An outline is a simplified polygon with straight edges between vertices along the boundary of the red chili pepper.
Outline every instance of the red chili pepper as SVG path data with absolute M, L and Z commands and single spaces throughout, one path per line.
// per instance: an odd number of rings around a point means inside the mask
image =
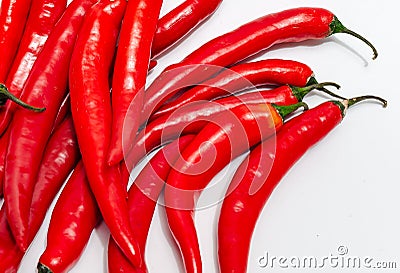
M 123 160 L 123 142 L 123 132 L 131 123 L 130 119 L 137 119 L 140 114 L 143 97 L 143 93 L 149 68 L 152 41 L 155 33 L 159 15 L 162 4 L 162 0 L 129 0 L 127 6 L 120 32 L 118 47 L 112 83 L 112 130 L 110 146 L 108 152 L 108 164 L 111 166 L 117 164 Z M 134 135 L 130 136 L 125 136 L 125 141 L 133 138 L 136 132 L 128 129 Z M 135 112 L 127 115 L 128 109 Z M 133 125 L 139 122 L 132 121 Z
M 0 27 L 0 56 L 2 56 L 2 59 L 0 63 L 0 83 L 4 83 L 7 77 L 8 73 L 13 61 L 19 45 L 24 29 L 25 25 L 28 15 L 32 0 L 26 0 L 22 1 L 18 0 L 1 0 Z
M 37 0 L 32 2 L 23 36 L 19 46 L 18 51 L 8 75 L 5 84 L 12 95 L 13 94 L 16 98 L 20 98 L 21 93 L 34 64 L 36 61 L 55 25 L 64 11 L 66 6 L 67 0 Z M 18 107 L 9 100 L 0 112 L 0 136 L 6 130 L 10 122 L 15 111 Z
M 29 244 L 31 243 L 43 222 L 47 211 L 51 204 L 57 193 L 76 164 L 79 159 L 80 155 L 73 125 L 72 119 L 70 117 L 63 121 L 54 132 L 47 145 L 45 154 L 42 161 L 41 168 L 39 172 L 33 195 L 30 211 L 29 222 Z M 20 262 L 24 254 L 17 246 L 8 224 L 4 224 L 0 215 L 0 261 L 0 272 L 16 272 Z M 6 216 L 5 208 L 0 211 L 0 214 Z
M 80 153 L 72 119 L 69 115 L 57 128 L 53 133 L 47 145 L 45 153 L 42 160 L 40 169 L 37 177 L 37 181 L 34 188 L 29 217 L 29 237 L 28 242 L 31 243 L 44 220 L 47 211 L 56 195 L 75 166 L 80 158 Z
M 138 175 L 131 187 L 129 191 L 128 204 L 130 212 L 130 218 L 131 226 L 137 238 L 142 254 L 144 254 L 148 233 L 158 198 L 163 188 L 172 164 L 176 161 L 181 152 L 193 139 L 194 135 L 188 135 L 182 137 L 168 145 L 155 154 Z M 108 268 L 110 273 L 117 272 L 148 272 L 145 264 L 140 268 L 134 268 L 126 259 L 110 236 L 108 248 Z
M 295 8 L 272 14 L 267 15 L 246 24 L 231 32 L 227 33 L 208 42 L 192 53 L 179 63 L 167 67 L 164 71 L 150 86 L 146 91 L 145 96 L 145 102 L 142 113 L 146 119 L 161 106 L 172 94 L 175 94 L 183 87 L 201 82 L 209 78 L 217 72 L 217 68 L 211 69 L 209 65 L 213 65 L 221 68 L 230 66 L 276 44 L 290 42 L 299 42 L 311 39 L 322 39 L 336 33 L 348 33 L 362 40 L 370 46 L 374 52 L 373 58 L 377 58 L 377 52 L 373 45 L 364 38 L 343 26 L 334 14 L 327 10 L 319 8 Z
M 70 89 L 71 107 L 79 145 L 90 186 L 95 196 L 104 220 L 117 243 L 127 257 L 135 265 L 139 267 L 142 261 L 137 243 L 129 225 L 128 209 L 125 197 L 126 192 L 119 179 L 119 166 L 108 168 L 106 161 L 107 152 L 110 142 L 110 134 L 112 117 L 111 110 L 109 75 L 117 38 L 126 4 L 125 0 L 110 1 L 97 2 L 86 18 L 75 47 L 70 66 Z
M 80 162 L 75 169 L 61 193 L 53 210 L 47 236 L 47 245 L 45 250 L 39 259 L 38 272 L 58 272 L 56 273 L 67 272 L 75 264 L 87 243 L 94 228 L 101 218 L 95 199 L 90 189 L 83 164 Z
M 341 122 L 347 108 L 357 102 L 370 97 L 362 97 L 341 102 L 337 101 L 326 102 L 296 117 L 283 126 L 275 141 L 267 140 L 256 147 L 238 169 L 228 188 L 227 193 L 222 205 L 218 226 L 218 248 L 220 273 L 246 273 L 247 263 L 251 238 L 258 217 L 261 211 L 273 190 L 293 164 L 304 155 L 308 149 L 324 137 Z
M 5 175 L 4 170 L 5 172 L 5 159 L 8 146 L 10 130 L 6 130 L 6 131 L 3 136 L 0 137 L 0 197 L 4 196 L 3 195 L 3 184 Z M 68 112 L 70 111 L 69 96 L 67 96 L 62 105 L 60 109 L 53 127 L 53 131 L 63 122 Z
M 175 100 L 169 103 L 165 104 L 150 117 L 150 121 L 162 115 L 170 113 L 189 103 L 202 100 L 209 100 L 237 93 L 257 86 L 268 85 L 282 85 L 287 84 L 300 87 L 316 83 L 313 71 L 305 64 L 299 62 L 288 60 L 270 59 L 260 61 L 240 64 L 224 70 L 216 76 L 190 89 L 184 93 Z
M 213 117 L 240 105 L 247 104 L 274 103 L 280 105 L 288 105 L 300 102 L 309 92 L 315 88 L 322 87 L 325 85 L 335 85 L 332 83 L 323 83 L 318 85 L 312 85 L 308 87 L 302 88 L 291 86 L 284 86 L 271 90 L 267 90 L 223 98 L 210 102 L 198 102 L 181 108 L 176 112 L 159 117 L 148 124 L 137 136 L 134 142 L 134 146 L 129 152 L 126 159 L 126 164 L 129 171 L 148 153 L 162 144 L 177 138 L 180 134 L 197 134 Z M 123 176 L 126 176 L 126 170 L 123 169 Z M 336 96 L 327 90 L 323 91 Z
M 194 224 L 194 210 L 197 199 L 202 191 L 216 174 L 224 168 L 229 162 L 261 141 L 275 134 L 283 124 L 283 119 L 289 114 L 301 107 L 308 108 L 305 103 L 302 102 L 288 106 L 280 106 L 268 104 L 250 105 L 242 105 L 234 108 L 230 111 L 220 114 L 213 119 L 200 131 L 189 145 L 183 150 L 182 155 L 176 162 L 168 176 L 165 191 L 165 200 L 168 225 L 181 252 L 187 273 L 202 272 L 201 258 L 196 230 Z
M 157 30 L 153 41 L 152 50 L 152 56 L 155 57 L 179 41 L 193 29 L 210 16 L 218 7 L 223 0 L 187 0 L 174 9 L 159 20 Z
M 21 250 L 25 251 L 28 245 L 28 226 L 29 210 L 36 178 L 40 168 L 40 163 L 47 143 L 53 129 L 54 123 L 61 104 L 66 95 L 69 63 L 77 35 L 80 28 L 86 11 L 89 10 L 95 0 L 80 0 L 72 2 L 52 32 L 23 89 L 22 99 L 30 104 L 43 106 L 47 109 L 42 113 L 36 113 L 23 109 L 19 109 L 15 112 L 10 129 L 10 137 L 6 159 L 6 175 L 4 183 L 4 193 L 8 219 L 12 231 Z

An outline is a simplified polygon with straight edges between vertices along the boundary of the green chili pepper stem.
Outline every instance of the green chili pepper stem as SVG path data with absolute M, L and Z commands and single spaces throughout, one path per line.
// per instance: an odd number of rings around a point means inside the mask
M 338 33 L 343 33 L 348 34 L 359 39 L 368 45 L 373 51 L 373 60 L 377 58 L 378 54 L 377 50 L 371 42 L 370 42 L 365 38 L 359 34 L 345 27 L 339 20 L 335 15 L 334 18 L 331 23 L 330 26 L 331 33 L 327 36 Z
M 332 92 L 324 87 L 320 87 L 322 88 L 317 88 L 315 89 L 323 92 L 335 98 L 336 98 L 344 100 L 347 99 L 343 97 Z M 315 77 L 313 75 L 308 81 L 306 85 L 307 86 L 316 85 L 314 84 L 319 84 Z M 295 94 L 297 98 L 302 100 L 306 94 L 301 97 L 302 96 L 297 97 L 297 95 Z M 340 89 L 340 86 L 338 85 L 336 86 L 334 86 L 338 89 Z
M 34 107 L 22 101 L 9 92 L 7 87 L 5 85 L 1 84 L 0 85 L 0 105 L 4 105 L 7 100 L 10 100 L 19 105 L 29 110 L 36 112 L 41 112 L 45 111 L 45 108 L 40 108 Z
M 337 84 L 333 82 L 325 82 L 323 83 L 317 83 L 308 85 L 304 87 L 302 87 L 290 86 L 291 89 L 294 95 L 298 100 L 298 101 L 302 101 L 305 96 L 311 91 L 316 89 L 321 91 L 331 96 L 336 98 L 343 99 L 344 101 L 345 98 L 334 93 L 326 89 L 325 86 L 332 86 L 338 89 L 341 87 Z M 309 83 L 311 83 L 310 80 Z
M 284 121 L 287 116 L 295 111 L 300 108 L 303 107 L 304 111 L 308 110 L 309 108 L 307 104 L 303 102 L 301 102 L 294 104 L 285 106 L 275 105 L 277 104 L 272 104 L 272 105 L 276 110 L 282 118 Z
M 374 100 L 379 101 L 381 102 L 383 107 L 386 108 L 387 106 L 387 101 L 384 99 L 383 98 L 371 95 L 364 95 L 366 96 L 362 96 L 353 98 L 347 100 L 348 102 L 348 107 L 354 106 L 353 105 L 365 100 Z
M 52 271 L 46 266 L 40 263 L 38 263 L 37 268 L 38 269 L 38 273 L 52 273 Z
M 375 100 L 381 102 L 383 107 L 386 108 L 387 106 L 387 100 L 383 99 L 383 98 L 371 95 L 364 95 L 366 96 L 353 97 L 355 98 L 348 99 L 341 101 L 331 101 L 334 103 L 341 109 L 342 115 L 344 117 L 348 108 L 362 101 L 369 100 Z

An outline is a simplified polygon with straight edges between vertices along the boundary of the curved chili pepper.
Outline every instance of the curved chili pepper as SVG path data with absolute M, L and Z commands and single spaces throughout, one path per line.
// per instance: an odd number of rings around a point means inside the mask
M 281 127 L 286 116 L 301 107 L 307 109 L 307 105 L 303 102 L 287 106 L 280 106 L 268 104 L 250 105 L 243 105 L 235 107 L 231 111 L 220 114 L 207 124 L 184 150 L 181 157 L 177 160 L 167 178 L 165 194 L 166 213 L 169 227 L 180 250 L 187 273 L 202 272 L 201 258 L 197 235 L 194 223 L 194 208 L 200 193 L 217 173 L 223 169 L 229 162 L 261 141 L 275 134 Z
M 131 226 L 138 240 L 139 245 L 142 254 L 144 254 L 148 233 L 158 199 L 171 168 L 171 164 L 175 162 L 183 149 L 193 140 L 194 135 L 186 135 L 171 143 L 166 146 L 154 155 L 141 171 L 130 188 L 128 195 L 128 202 Z M 110 273 L 117 272 L 148 272 L 145 264 L 140 268 L 135 268 L 129 263 L 110 236 L 108 248 L 108 268 Z
M 47 245 L 39 260 L 38 268 L 38 272 L 58 272 L 56 273 L 66 272 L 75 264 L 86 245 L 94 228 L 101 218 L 95 199 L 90 189 L 83 164 L 80 162 L 75 169 L 62 191 L 53 210 L 47 234 Z
M 16 53 L 24 30 L 32 0 L 26 0 L 22 1 L 18 0 L 4 0 L 1 2 L 0 25 L 0 56 L 2 56 L 2 59 L 0 63 L 0 83 L 4 83 L 7 77 L 10 68 L 14 59 Z
M 271 90 L 266 90 L 218 99 L 212 102 L 198 102 L 182 108 L 175 112 L 170 114 L 164 115 L 150 122 L 137 136 L 134 142 L 134 146 L 129 152 L 126 158 L 126 165 L 129 171 L 148 153 L 162 144 L 177 138 L 180 134 L 197 134 L 213 116 L 217 115 L 230 110 L 240 105 L 247 104 L 274 103 L 280 105 L 288 105 L 300 102 L 310 91 L 316 88 L 323 88 L 324 85 L 331 85 L 334 83 L 323 83 L 302 88 L 291 86 L 284 86 Z M 123 169 L 123 175 L 126 175 L 126 170 Z M 330 95 L 335 95 L 333 94 L 328 91 Z
M 76 164 L 79 159 L 80 155 L 73 125 L 72 119 L 68 117 L 58 127 L 54 132 L 47 145 L 45 154 L 43 158 L 34 191 L 30 210 L 29 221 L 29 235 L 28 242 L 31 243 L 43 222 L 47 211 L 51 204 L 57 193 Z M 3 223 L 2 216 L 6 217 L 5 207 L 0 212 L 0 272 L 16 272 L 24 254 L 17 245 L 6 221 Z
M 53 30 L 54 26 L 57 22 L 65 9 L 67 1 L 65 0 L 37 0 L 32 2 L 31 8 L 29 12 L 29 16 L 27 20 L 25 29 L 16 55 L 6 80 L 5 84 L 12 95 L 13 94 L 16 98 L 20 98 L 23 88 L 32 69 L 50 34 Z M 8 126 L 16 109 L 18 108 L 15 104 L 10 101 L 9 100 L 1 111 L 0 109 L 0 135 L 4 133 Z
M 327 10 L 319 8 L 310 8 L 306 7 L 286 10 L 259 18 L 208 42 L 190 54 L 180 62 L 169 66 L 164 71 L 149 87 L 146 91 L 145 96 L 145 102 L 142 113 L 146 119 L 161 106 L 172 94 L 176 94 L 182 87 L 195 84 L 203 81 L 209 78 L 218 71 L 215 69 L 210 69 L 210 65 L 218 66 L 222 68 L 230 66 L 259 52 L 267 49 L 276 44 L 290 42 L 299 42 L 311 39 L 322 39 L 336 33 L 348 33 L 362 40 L 370 46 L 374 52 L 374 59 L 377 55 L 377 52 L 373 45 L 364 38 L 343 26 L 334 14 Z
M 221 208 L 218 226 L 218 251 L 220 273 L 246 273 L 247 263 L 251 238 L 259 215 L 273 190 L 287 172 L 306 152 L 312 146 L 323 138 L 341 122 L 347 108 L 361 99 L 357 98 L 340 102 L 336 101 L 326 102 L 294 118 L 284 125 L 277 135 L 276 141 L 266 140 L 255 148 L 240 166 L 231 182 Z
M 29 234 L 28 243 L 30 244 L 34 238 L 42 223 L 47 211 L 56 195 L 75 166 L 80 158 L 80 153 L 76 137 L 72 119 L 69 115 L 65 120 L 56 128 L 48 142 L 45 153 L 42 160 L 40 169 L 37 177 L 37 181 L 34 188 L 29 215 Z
M 203 82 L 199 85 L 188 90 L 175 100 L 169 103 L 165 104 L 150 117 L 150 121 L 164 114 L 168 114 L 180 108 L 186 104 L 202 100 L 210 100 L 219 97 L 237 93 L 257 86 L 266 85 L 282 85 L 287 84 L 300 87 L 305 86 L 310 83 L 316 83 L 313 72 L 309 66 L 299 62 L 288 60 L 270 59 L 261 61 L 239 64 L 223 71 L 215 77 Z
M 140 266 L 142 260 L 140 256 L 139 248 L 129 225 L 128 209 L 125 197 L 126 193 L 119 179 L 119 166 L 108 167 L 106 161 L 106 153 L 110 143 L 110 134 L 112 120 L 109 82 L 108 78 L 115 49 L 116 42 L 126 3 L 124 0 L 97 2 L 85 19 L 84 24 L 78 38 L 70 64 L 70 90 L 71 108 L 82 158 L 90 185 L 100 209 L 104 220 L 117 243 L 131 262 L 136 266 Z
M 187 0 L 174 9 L 159 20 L 152 47 L 152 56 L 155 57 L 179 41 L 193 29 L 215 12 L 215 11 L 223 0 Z
M 159 15 L 162 4 L 162 0 L 129 0 L 127 6 L 120 32 L 118 47 L 112 83 L 112 118 L 113 116 L 110 146 L 108 152 L 108 164 L 111 166 L 117 164 L 123 160 L 123 142 L 123 130 L 129 130 L 134 135 L 125 137 L 124 139 L 129 141 L 133 138 L 136 132 L 125 128 L 131 124 L 130 119 L 136 119 L 140 116 L 141 106 L 144 103 L 140 99 L 143 93 L 149 68 L 152 41 L 155 33 Z M 133 113 L 127 115 L 128 109 L 132 109 Z M 138 122 L 132 121 L 135 125 Z
M 4 183 L 5 201 L 8 219 L 11 229 L 21 250 L 26 251 L 27 245 L 29 209 L 31 203 L 33 190 L 40 167 L 40 163 L 48 140 L 51 134 L 57 114 L 67 91 L 67 87 L 69 63 L 77 35 L 82 23 L 86 11 L 90 9 L 95 0 L 79 0 L 71 3 L 59 22 L 52 32 L 23 89 L 22 99 L 31 105 L 43 105 L 47 109 L 42 113 L 36 113 L 23 109 L 19 109 L 15 113 L 10 128 L 10 137 L 6 159 L 6 177 Z
M 204 82 L 199 86 L 194 87 L 185 93 L 176 100 L 162 107 L 150 117 L 150 121 L 162 115 L 170 113 L 180 108 L 188 103 L 201 100 L 209 100 L 221 96 L 239 92 L 251 88 L 255 86 L 271 84 L 287 84 L 297 86 L 304 86 L 310 83 L 316 83 L 313 71 L 306 65 L 296 61 L 272 59 L 249 63 L 240 64 L 222 72 L 214 78 Z M 139 107 L 133 107 L 132 109 L 139 109 Z M 128 137 L 125 139 L 132 139 L 132 137 Z M 141 119 L 140 123 L 145 122 Z

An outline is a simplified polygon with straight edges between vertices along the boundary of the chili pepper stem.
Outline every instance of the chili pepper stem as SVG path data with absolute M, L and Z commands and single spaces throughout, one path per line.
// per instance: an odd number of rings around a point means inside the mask
M 52 273 L 52 272 L 49 268 L 44 265 L 40 263 L 39 262 L 37 266 L 38 272 L 39 273 Z
M 9 92 L 7 87 L 5 85 L 1 84 L 0 85 L 0 105 L 4 105 L 7 100 L 10 100 L 26 109 L 30 110 L 34 112 L 41 112 L 45 111 L 45 108 L 38 108 L 30 105 L 22 101 Z
M 377 58 L 378 54 L 377 50 L 372 43 L 365 38 L 359 34 L 345 27 L 339 20 L 335 15 L 334 18 L 330 25 L 331 32 L 330 35 L 338 33 L 343 33 L 348 34 L 362 41 L 368 45 L 373 51 L 373 55 L 372 59 L 374 60 Z
M 282 106 L 276 104 L 272 104 L 272 105 L 276 110 L 282 118 L 284 120 L 290 114 L 294 112 L 298 109 L 302 107 L 303 107 L 304 111 L 308 110 L 309 109 L 308 105 L 304 102 L 300 102 L 295 104 L 290 105 Z
M 348 107 L 350 107 L 355 104 L 365 100 L 373 100 L 380 101 L 385 109 L 387 106 L 387 101 L 384 99 L 383 98 L 371 95 L 365 95 L 367 96 L 362 96 L 349 99 L 348 100 Z
M 309 84 L 305 87 L 301 87 L 291 86 L 289 87 L 291 88 L 293 93 L 299 101 L 302 101 L 305 96 L 311 91 L 316 89 L 321 91 L 333 97 L 344 100 L 347 99 L 334 93 L 326 89 L 325 86 L 333 86 L 338 89 L 340 89 L 340 85 L 337 85 L 339 84 L 333 82 L 329 82 L 319 83 L 314 79 L 316 83 L 310 84 L 311 83 L 309 80 Z
M 315 89 L 323 92 L 333 97 L 344 100 L 347 99 L 343 97 L 332 92 L 324 87 L 320 87 L 322 88 L 317 88 Z M 313 75 L 308 81 L 306 86 L 310 86 L 312 85 L 319 84 L 315 77 Z M 340 89 L 340 86 L 338 85 L 336 86 L 334 86 L 338 89 Z M 304 96 L 300 98 L 303 99 L 303 98 L 305 95 Z
M 386 108 L 387 106 L 387 100 L 383 99 L 383 98 L 371 95 L 364 95 L 366 96 L 353 97 L 355 98 L 348 99 L 341 101 L 333 101 L 333 103 L 335 103 L 341 110 L 343 118 L 344 117 L 348 108 L 362 101 L 369 100 L 375 100 L 381 102 L 383 107 Z

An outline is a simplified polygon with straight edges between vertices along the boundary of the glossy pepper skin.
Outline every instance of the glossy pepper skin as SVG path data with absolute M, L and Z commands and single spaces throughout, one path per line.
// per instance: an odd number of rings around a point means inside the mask
M 58 20 L 65 10 L 67 0 L 35 0 L 32 3 L 24 32 L 16 55 L 14 59 L 5 83 L 9 91 L 18 98 L 20 97 L 24 86 L 31 71 L 48 38 Z M 10 101 L 7 101 L 5 105 L 0 110 L 0 135 L 4 133 L 12 119 L 14 112 L 19 107 Z
M 239 167 L 229 186 L 221 208 L 218 226 L 218 253 L 220 273 L 246 273 L 247 263 L 252 234 L 261 211 L 275 187 L 281 180 L 287 172 L 311 147 L 322 139 L 338 125 L 345 115 L 347 108 L 361 101 L 368 99 L 375 99 L 381 101 L 386 108 L 387 102 L 383 99 L 373 96 L 365 96 L 339 101 L 332 101 L 326 102 L 294 118 L 285 124 L 277 135 L 275 141 L 267 140 L 256 147 Z
M 152 56 L 156 57 L 164 51 L 185 37 L 189 32 L 214 13 L 222 1 L 223 0 L 186 0 L 159 20 L 157 30 L 153 41 L 152 50 Z
M 0 63 L 0 83 L 4 83 L 7 77 L 8 73 L 13 61 L 19 45 L 23 32 L 28 15 L 32 0 L 26 0 L 22 1 L 18 0 L 1 0 L 0 25 L 0 56 L 2 56 L 2 59 Z
M 175 139 L 181 135 L 190 134 L 196 134 L 215 116 L 232 109 L 240 105 L 249 104 L 274 103 L 280 105 L 288 105 L 300 102 L 304 96 L 308 94 L 311 90 L 293 87 L 286 85 L 272 90 L 266 90 L 221 98 L 211 102 L 197 102 L 181 108 L 173 113 L 164 115 L 150 122 L 137 136 L 134 142 L 134 145 L 127 155 L 125 164 L 130 171 L 145 155 L 161 145 Z M 125 168 L 123 169 L 123 176 L 127 176 Z
M 230 32 L 220 36 L 208 42 L 190 54 L 180 62 L 169 66 L 164 71 L 149 87 L 146 91 L 144 108 L 142 112 L 145 118 L 150 117 L 172 94 L 176 94 L 183 86 L 196 84 L 209 78 L 214 74 L 216 69 L 210 69 L 209 65 L 218 66 L 222 68 L 230 66 L 272 46 L 277 44 L 291 42 L 299 42 L 312 39 L 322 39 L 335 33 L 345 32 L 349 33 L 349 30 L 345 28 L 331 12 L 325 9 L 304 7 L 286 10 L 265 16 L 250 22 Z M 378 54 L 371 44 L 362 37 L 358 36 L 374 50 L 374 58 Z
M 69 77 L 71 106 L 72 114 L 83 161 L 90 186 L 93 192 L 103 217 L 113 237 L 133 265 L 140 266 L 142 261 L 137 243 L 129 225 L 128 209 L 125 197 L 127 192 L 122 186 L 119 176 L 119 166 L 108 168 L 106 159 L 107 151 L 110 144 L 112 115 L 111 105 L 109 76 L 117 39 L 126 4 L 125 0 L 110 1 L 104 0 L 95 4 L 90 12 L 86 17 L 78 38 L 71 60 Z
M 150 121 L 162 115 L 170 113 L 180 108 L 189 103 L 202 100 L 211 100 L 216 98 L 233 94 L 258 86 L 267 85 L 283 85 L 287 84 L 295 86 L 306 86 L 313 77 L 314 74 L 310 67 L 302 63 L 290 60 L 270 59 L 240 64 L 239 64 L 223 71 L 216 76 L 188 90 L 175 100 L 169 103 L 165 104 L 150 117 Z
M 44 153 L 47 142 L 51 134 L 58 112 L 67 92 L 69 62 L 78 32 L 82 24 L 85 14 L 93 4 L 95 0 L 80 0 L 72 2 L 55 27 L 35 64 L 22 92 L 22 99 L 33 105 L 40 105 L 46 109 L 43 113 L 37 113 L 24 109 L 18 109 L 13 116 L 13 121 L 10 127 L 10 137 L 6 159 L 6 175 L 4 183 L 5 201 L 9 223 L 18 245 L 24 252 L 29 244 L 27 239 L 28 231 L 29 210 L 36 178 L 40 168 L 40 163 Z
M 288 111 L 284 113 L 278 106 L 269 104 L 249 105 L 242 105 L 220 115 L 211 121 L 200 131 L 189 145 L 183 150 L 182 155 L 176 162 L 168 176 L 165 191 L 165 207 L 169 227 L 181 252 L 187 273 L 202 272 L 202 264 L 197 235 L 194 222 L 194 209 L 199 196 L 204 189 L 214 176 L 226 166 L 229 162 L 261 141 L 269 137 L 274 139 L 274 135 L 282 126 L 284 117 L 305 104 L 300 103 L 287 107 Z
M 31 243 L 40 227 L 46 215 L 47 211 L 56 195 L 59 191 L 67 178 L 78 162 L 80 158 L 80 153 L 73 123 L 72 118 L 68 115 L 63 122 L 56 128 L 48 142 L 45 153 L 43 157 L 34 190 L 31 205 L 29 219 L 29 243 Z
M 277 133 L 276 141 L 266 140 L 254 149 L 238 169 L 229 187 L 221 209 L 218 226 L 218 248 L 220 273 L 247 273 L 247 263 L 251 238 L 259 215 L 273 190 L 287 172 L 306 151 L 325 136 L 340 123 L 343 114 L 340 107 L 332 102 L 326 102 L 315 108 L 310 110 L 291 120 L 282 127 L 281 131 Z M 271 158 L 270 153 L 276 157 Z
M 67 182 L 53 210 L 49 227 L 47 234 L 47 245 L 39 260 L 38 269 L 38 273 L 47 272 L 60 273 L 67 272 L 76 262 L 79 258 L 88 241 L 93 230 L 101 218 L 100 212 L 97 206 L 96 201 L 91 191 L 82 162 L 79 162 L 73 173 Z
M 108 153 L 108 164 L 111 166 L 120 163 L 123 159 L 123 147 L 128 145 L 122 142 L 131 140 L 138 128 L 126 129 L 127 126 L 137 124 L 143 102 L 143 94 L 149 67 L 151 48 L 152 43 L 156 29 L 159 15 L 163 0 L 129 0 L 127 5 L 123 21 L 120 32 L 112 83 L 112 131 L 110 145 Z M 123 129 L 132 132 L 131 136 L 123 136 Z
M 144 255 L 147 238 L 150 226 L 157 202 L 159 196 L 163 188 L 172 164 L 176 161 L 181 152 L 193 139 L 194 135 L 186 135 L 174 141 L 163 148 L 154 155 L 138 175 L 131 187 L 128 193 L 128 203 L 130 216 L 131 226 L 134 231 L 140 247 L 142 255 Z M 110 237 L 108 248 L 108 268 L 110 273 L 125 272 L 148 272 L 145 264 L 140 268 L 136 268 L 132 266 L 119 249 L 112 238 Z
M 29 235 L 28 242 L 31 243 L 35 237 L 44 220 L 47 211 L 55 197 L 79 159 L 80 155 L 73 125 L 72 119 L 69 117 L 62 122 L 54 132 L 47 145 L 33 194 L 29 218 Z M 24 254 L 17 245 L 7 223 L 3 221 L 1 217 L 7 217 L 4 206 L 0 213 L 0 259 L 3 263 L 0 263 L 0 272 L 16 272 L 22 259 Z

